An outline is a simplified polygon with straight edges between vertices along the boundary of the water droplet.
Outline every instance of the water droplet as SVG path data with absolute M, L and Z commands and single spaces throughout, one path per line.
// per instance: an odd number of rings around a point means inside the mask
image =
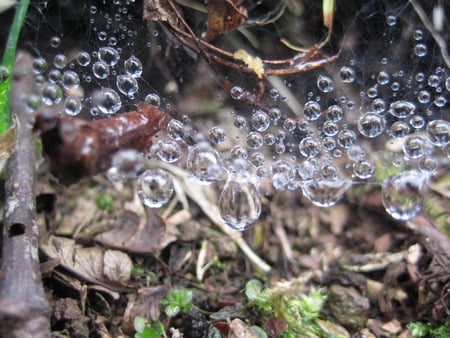
M 80 79 L 77 73 L 73 71 L 66 71 L 62 74 L 61 83 L 62 85 L 65 90 L 70 90 L 78 88 L 80 83 Z
M 423 90 L 419 92 L 418 97 L 418 101 L 423 104 L 429 103 L 431 96 L 430 92 L 426 90 Z
M 351 145 L 347 150 L 347 156 L 350 160 L 355 161 L 357 161 L 366 157 L 366 153 L 363 148 L 358 145 Z
M 108 178 L 113 182 L 122 182 L 129 179 L 135 179 L 139 175 L 145 171 L 145 166 L 144 161 L 140 153 L 133 149 L 125 149 L 119 151 L 112 157 L 111 166 L 107 173 Z
M 421 129 L 425 126 L 425 122 L 426 122 L 424 117 L 420 115 L 413 115 L 410 120 L 409 123 L 413 129 L 419 130 Z
M 393 116 L 397 118 L 405 118 L 415 113 L 416 106 L 411 102 L 402 100 L 401 100 L 393 102 L 390 106 L 389 113 Z
M 207 143 L 203 142 L 191 148 L 189 151 L 187 159 L 187 170 L 191 177 L 193 177 L 198 183 L 203 184 L 210 184 L 215 181 L 219 180 L 223 170 L 223 162 L 221 157 L 219 153 Z
M 107 64 L 101 61 L 96 61 L 92 66 L 92 71 L 95 77 L 99 79 L 106 79 L 110 73 L 110 72 L 109 68 Z
M 342 119 L 344 115 L 344 111 L 343 110 L 340 106 L 336 105 L 331 105 L 333 106 L 329 106 L 326 112 L 326 116 L 327 120 L 334 122 L 338 122 Z
M 234 126 L 239 129 L 243 129 L 247 126 L 247 122 L 245 118 L 246 117 L 244 117 L 240 115 L 236 115 L 234 119 Z
M 304 105 L 304 109 L 303 113 L 306 119 L 310 121 L 314 121 L 318 119 L 321 115 L 321 108 L 319 104 L 315 101 L 309 101 Z
M 258 131 L 263 132 L 261 131 L 265 131 L 269 128 L 270 124 L 270 118 L 264 111 L 260 110 L 256 110 L 253 114 L 251 118 L 251 123 L 253 127 L 254 128 Z
M 436 160 L 434 158 L 424 156 L 426 157 L 422 157 L 419 161 L 419 169 L 424 173 L 429 175 L 435 172 L 438 166 L 438 164 Z
M 444 96 L 440 95 L 439 95 L 435 97 L 434 103 L 437 107 L 442 108 L 446 105 L 447 101 L 447 100 Z
M 75 116 L 79 114 L 81 112 L 82 106 L 81 100 L 75 97 L 70 97 L 70 96 L 66 98 L 64 106 L 64 113 L 70 116 Z
M 391 125 L 390 130 L 392 137 L 396 138 L 397 139 L 403 138 L 407 136 L 409 134 L 410 130 L 409 126 L 406 122 L 402 121 L 397 121 Z
M 422 208 L 427 190 L 426 185 L 426 176 L 415 170 L 405 171 L 389 178 L 382 184 L 382 201 L 387 213 L 391 215 L 394 219 L 406 221 L 410 219 L 418 214 Z
M 373 113 L 367 113 L 359 118 L 358 123 L 358 129 L 361 134 L 366 137 L 373 138 L 378 136 L 384 132 L 385 128 L 385 121 L 383 117 L 377 114 Z
M 274 134 L 272 133 L 268 133 L 264 135 L 263 139 L 265 144 L 270 146 L 276 143 L 276 138 Z
M 152 105 L 159 107 L 161 103 L 161 99 L 159 95 L 154 93 L 149 93 L 151 94 L 146 95 L 145 100 L 144 98 L 145 102 L 146 102 Z
M 84 67 L 88 66 L 91 61 L 91 58 L 88 52 L 84 51 L 80 51 L 78 54 L 77 59 L 77 61 L 79 65 Z
M 331 151 L 336 148 L 336 141 L 331 137 L 326 137 L 322 139 L 322 146 L 325 151 Z
M 118 75 L 116 79 L 116 84 L 119 91 L 125 95 L 129 96 L 133 96 L 138 90 L 138 84 L 137 79 L 129 75 Z
M 287 118 L 283 123 L 283 127 L 286 131 L 291 132 L 292 132 L 296 129 L 297 125 L 296 121 L 292 118 Z
M 289 162 L 282 160 L 280 160 L 273 163 L 271 168 L 272 172 L 272 183 L 275 188 L 279 190 L 284 190 L 291 180 L 292 181 L 295 177 L 295 172 Z
M 301 187 L 304 195 L 307 198 L 315 205 L 322 207 L 328 207 L 333 205 L 337 203 L 352 184 L 350 180 L 345 179 L 339 180 L 326 180 L 323 179 L 319 180 L 313 180 L 304 182 Z
M 213 142 L 217 144 L 219 144 L 225 141 L 226 135 L 225 131 L 222 127 L 218 126 L 211 127 L 208 133 L 209 135 L 209 139 Z
M 47 61 L 43 58 L 39 57 L 34 59 L 33 58 L 32 69 L 35 74 L 42 74 L 46 71 L 48 66 Z
M 53 83 L 57 83 L 62 80 L 62 75 L 60 71 L 56 69 L 52 69 L 48 74 L 48 78 L 49 82 Z
M 386 108 L 386 104 L 385 100 L 378 98 L 376 99 L 374 99 L 371 104 L 371 107 L 374 113 L 381 115 L 385 113 Z
M 425 81 L 425 74 L 421 72 L 417 73 L 416 72 L 415 79 L 416 81 L 420 83 L 424 81 Z
M 51 47 L 56 48 L 57 48 L 61 45 L 61 41 L 60 37 L 56 36 L 52 36 L 54 37 L 51 37 L 50 42 Z
M 167 134 L 171 139 L 176 140 L 181 140 L 184 136 L 185 132 L 184 131 L 185 126 L 184 125 L 181 121 L 175 119 L 171 119 L 168 124 L 167 127 Z
M 268 114 L 273 123 L 276 124 L 279 120 L 280 119 L 282 114 L 281 115 L 281 110 L 278 108 L 271 108 L 270 110 L 269 108 Z
M 246 160 L 248 157 L 248 153 L 246 148 L 240 146 L 236 146 L 232 148 L 230 154 L 231 152 L 231 158 L 234 159 L 241 159 Z
M 428 138 L 432 144 L 436 146 L 441 148 L 445 147 L 449 144 L 450 140 L 450 125 L 449 121 L 437 119 L 432 121 L 428 123 L 426 129 Z
M 92 102 L 94 107 L 98 108 L 100 113 L 107 115 L 115 114 L 121 107 L 122 103 L 119 94 L 111 88 L 106 88 L 106 87 L 99 90 L 95 91 L 92 96 Z
M 58 69 L 62 69 L 66 66 L 67 60 L 65 55 L 63 54 L 57 54 L 56 56 L 55 54 L 53 61 L 53 65 Z
M 171 175 L 167 172 L 163 170 L 159 169 L 150 169 L 141 174 L 138 178 L 138 194 L 142 202 L 146 207 L 151 208 L 159 208 L 166 204 L 171 197 L 173 193 L 174 189 L 173 184 L 173 179 Z
M 422 57 L 426 56 L 427 52 L 427 47 L 426 45 L 422 43 L 418 43 L 414 48 L 414 52 L 416 56 L 421 57 Z
M 300 152 L 303 156 L 311 158 L 316 156 L 320 153 L 321 149 L 321 145 L 320 141 L 312 137 L 306 137 L 301 140 L 299 147 Z
M 118 62 L 120 58 L 120 55 L 116 48 L 110 47 L 101 47 L 98 52 L 99 61 L 100 60 L 109 66 L 115 66 Z
M 375 168 L 375 167 L 372 161 L 366 159 L 362 159 L 353 163 L 353 170 L 356 176 L 361 179 L 369 179 L 373 175 Z
M 386 22 L 388 26 L 395 26 L 397 22 L 397 17 L 393 15 L 389 15 L 388 17 L 387 15 Z
M 346 129 L 339 132 L 337 137 L 337 141 L 340 146 L 344 148 L 348 148 L 354 144 L 356 140 L 356 133 L 351 130 Z
M 241 87 L 237 86 L 233 86 L 230 91 L 230 94 L 233 99 L 238 100 L 242 100 L 246 95 L 245 89 L 244 89 Z
M 339 128 L 338 124 L 332 121 L 328 120 L 329 121 L 325 121 L 322 127 L 322 129 L 323 133 L 327 136 L 335 136 L 339 132 Z
M 124 68 L 126 73 L 131 76 L 136 78 L 140 77 L 143 71 L 143 67 L 141 62 L 137 57 L 133 56 L 129 57 L 124 63 Z
M 247 144 L 250 148 L 254 149 L 258 149 L 259 148 L 263 145 L 263 138 L 260 133 L 256 132 L 250 132 L 247 136 Z
M 4 82 L 9 76 L 9 72 L 8 68 L 2 65 L 0 65 L 0 84 Z
M 260 194 L 248 173 L 237 173 L 230 175 L 223 188 L 219 200 L 219 207 L 221 216 L 225 223 L 234 230 L 243 231 L 249 228 L 252 224 L 258 220 L 261 212 L 261 201 Z
M 61 88 L 57 85 L 52 83 L 50 83 L 44 86 L 42 93 L 42 102 L 46 105 L 50 106 L 58 104 L 61 101 L 63 93 Z
M 414 31 L 413 36 L 414 40 L 419 41 L 423 39 L 423 31 L 419 29 L 418 29 Z
M 319 75 L 317 78 L 317 86 L 319 90 L 325 93 L 327 93 L 333 91 L 334 88 L 332 78 L 326 75 Z
M 419 158 L 425 155 L 426 151 L 426 140 L 423 138 L 419 136 L 415 135 L 410 135 L 404 140 L 403 149 L 404 152 L 407 157 L 412 158 Z
M 260 152 L 256 152 L 252 154 L 250 158 L 251 163 L 256 167 L 260 167 L 264 165 L 265 159 L 264 154 Z
M 301 179 L 306 181 L 312 179 L 317 171 L 317 167 L 313 160 L 305 160 L 297 166 L 297 172 Z
M 175 141 L 169 140 L 160 140 L 152 146 L 151 151 L 152 155 L 156 155 L 160 160 L 168 163 L 172 163 L 176 162 L 180 159 L 181 155 L 181 150 L 179 145 Z
M 354 81 L 355 79 L 355 72 L 353 68 L 345 66 L 342 66 L 340 70 L 340 78 L 343 83 L 350 83 Z
M 433 74 L 428 77 L 428 84 L 430 87 L 437 88 L 439 85 L 440 80 L 438 75 Z
M 380 85 L 385 85 L 389 83 L 390 81 L 390 77 L 388 72 L 383 70 L 384 71 L 380 71 L 377 76 L 377 83 Z

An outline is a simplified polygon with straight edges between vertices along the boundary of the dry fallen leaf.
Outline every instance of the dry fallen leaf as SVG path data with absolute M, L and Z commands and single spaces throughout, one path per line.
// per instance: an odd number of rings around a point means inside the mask
M 116 250 L 104 250 L 97 246 L 91 247 L 84 247 L 78 244 L 72 239 L 54 236 L 50 236 L 46 244 L 42 245 L 41 248 L 50 259 L 59 259 L 61 266 L 86 281 L 92 283 L 112 288 L 127 286 L 131 273 L 132 263 L 127 254 Z

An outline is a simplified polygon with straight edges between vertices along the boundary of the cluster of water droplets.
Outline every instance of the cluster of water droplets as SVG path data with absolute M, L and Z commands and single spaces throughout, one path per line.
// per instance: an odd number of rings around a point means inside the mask
M 184 166 L 193 184 L 205 185 L 217 184 L 221 190 L 218 203 L 223 221 L 234 229 L 245 230 L 259 219 L 262 207 L 261 196 L 267 192 L 262 183 L 270 183 L 274 191 L 294 191 L 319 207 L 328 207 L 337 203 L 352 185 L 371 183 L 382 185 L 382 203 L 390 215 L 399 220 L 408 220 L 421 210 L 426 196 L 427 182 L 440 166 L 440 158 L 449 158 L 450 124 L 444 113 L 450 93 L 450 71 L 442 67 L 412 74 L 402 70 L 391 71 L 388 57 L 382 57 L 373 74 L 361 74 L 356 60 L 341 63 L 333 73 L 319 72 L 306 96 L 298 99 L 300 107 L 293 111 L 285 102 L 276 88 L 270 89 L 265 104 L 250 111 L 238 108 L 233 113 L 233 132 L 220 125 L 209 126 L 201 130 L 187 117 L 171 119 L 165 131 L 143 155 L 131 149 L 120 151 L 113 158 L 107 176 L 113 182 L 137 180 L 138 194 L 144 205 L 150 208 L 159 208 L 169 201 L 174 191 L 174 179 L 169 172 L 158 168 L 148 168 L 148 159 Z M 161 98 L 155 93 L 143 94 L 139 87 L 143 69 L 142 61 L 132 54 L 126 55 L 117 42 L 132 37 L 135 33 L 120 22 L 128 18 L 125 5 L 117 16 L 103 18 L 117 29 L 95 29 L 98 48 L 90 51 L 80 50 L 75 57 L 56 52 L 51 63 L 39 56 L 34 59 L 33 66 L 41 92 L 40 97 L 28 98 L 32 111 L 41 104 L 50 107 L 61 104 L 64 115 L 77 116 L 84 110 L 93 116 L 109 117 L 120 111 L 125 100 L 136 101 L 138 95 L 151 104 L 160 106 Z M 423 30 L 415 30 L 413 52 L 418 61 L 428 56 L 428 50 Z M 237 103 L 245 99 L 249 92 L 236 84 L 230 91 L 230 97 Z M 95 83 L 98 87 L 86 98 L 81 88 L 83 83 Z M 352 88 L 364 82 L 357 102 L 345 89 Z M 379 179 L 379 173 L 391 167 L 397 170 L 387 178 Z M 49 43 L 57 52 L 61 44 L 60 37 L 54 36 Z M 388 153 L 382 164 L 373 149 Z M 6 69 L 0 68 L 0 82 L 9 75 Z M 387 17 L 387 25 L 393 27 L 397 21 L 395 17 Z M 93 16 L 98 15 L 96 6 L 91 6 L 90 11 Z

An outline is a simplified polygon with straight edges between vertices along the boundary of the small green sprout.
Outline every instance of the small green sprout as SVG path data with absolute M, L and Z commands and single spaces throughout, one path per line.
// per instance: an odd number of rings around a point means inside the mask
M 174 317 L 181 312 L 188 313 L 191 311 L 192 306 L 193 294 L 191 290 L 185 289 L 171 289 L 161 303 L 165 306 L 164 310 L 168 317 Z
M 415 322 L 408 324 L 408 328 L 413 338 L 427 337 L 440 338 L 448 338 L 450 330 L 450 317 L 448 317 L 445 322 L 441 325 L 435 327 L 428 323 Z
M 114 198 L 110 195 L 104 194 L 100 194 L 97 199 L 96 203 L 98 208 L 105 211 L 110 212 L 112 212 L 114 209 Z
M 134 321 L 134 327 L 136 331 L 135 336 L 135 338 L 159 338 L 165 336 L 164 331 L 164 327 L 160 321 L 158 321 L 150 325 L 150 324 L 146 318 L 139 316 L 137 316 Z
M 343 328 L 333 323 L 327 322 L 333 330 L 332 335 L 324 329 L 323 321 L 320 320 L 320 313 L 326 301 L 327 297 L 322 290 L 312 290 L 307 294 L 286 294 L 282 288 L 278 289 L 276 287 L 268 289 L 263 289 L 263 285 L 259 280 L 253 279 L 246 283 L 245 292 L 249 305 L 255 307 L 262 312 L 263 316 L 267 317 L 272 316 L 286 322 L 286 328 L 281 337 L 297 337 L 301 336 L 316 337 L 326 337 L 333 336 L 337 338 L 348 336 Z

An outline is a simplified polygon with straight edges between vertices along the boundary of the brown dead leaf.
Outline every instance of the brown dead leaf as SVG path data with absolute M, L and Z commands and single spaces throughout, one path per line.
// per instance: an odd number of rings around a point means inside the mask
M 209 0 L 207 3 L 208 19 L 206 32 L 202 33 L 202 38 L 207 41 L 210 41 L 225 33 L 231 32 L 235 30 L 247 20 L 247 11 L 245 7 L 241 6 L 243 0 Z
M 122 285 L 126 284 L 129 280 L 131 275 L 132 266 L 132 262 L 128 255 L 122 251 L 114 250 L 106 250 L 103 257 L 103 264 L 104 262 L 103 273 L 104 277 L 110 281 L 115 282 Z
M 236 338 L 257 338 L 258 336 L 257 334 L 251 331 L 250 327 L 241 320 L 237 318 L 235 318 L 230 322 L 229 327 L 230 331 L 229 333 L 229 337 Z
M 128 297 L 128 302 L 122 323 L 122 329 L 127 333 L 134 332 L 134 325 L 133 327 L 134 318 L 138 316 L 142 316 L 154 322 L 160 318 L 160 306 L 161 301 L 166 295 L 170 288 L 168 285 L 161 285 L 159 286 L 139 289 L 136 295 L 131 293 Z
M 126 209 L 120 218 L 116 226 L 110 230 L 100 234 L 95 237 L 96 241 L 110 247 L 125 250 L 129 252 L 144 254 L 150 254 L 158 256 L 162 249 L 163 249 L 177 238 L 171 229 L 169 232 L 165 222 L 157 213 L 150 211 L 147 212 L 147 218 L 145 222 L 141 222 L 138 215 Z
M 127 254 L 113 250 L 106 250 L 105 252 L 99 247 L 83 247 L 79 245 L 72 239 L 54 236 L 50 236 L 47 244 L 42 245 L 41 248 L 50 259 L 58 259 L 64 268 L 86 281 L 94 284 L 98 284 L 109 288 L 113 288 L 119 286 L 126 286 L 131 274 L 131 261 Z

